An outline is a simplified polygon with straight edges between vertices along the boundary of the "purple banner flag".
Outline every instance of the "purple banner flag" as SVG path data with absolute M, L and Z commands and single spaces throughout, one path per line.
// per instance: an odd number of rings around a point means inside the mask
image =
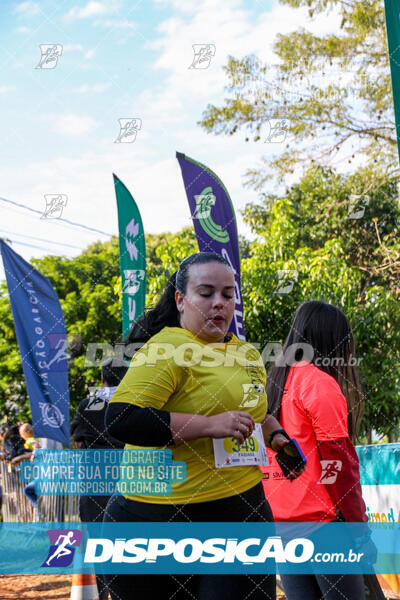
M 228 192 L 224 185 L 214 172 L 204 165 L 188 157 L 184 154 L 177 152 L 176 156 L 180 165 L 195 231 L 200 251 L 214 252 L 224 257 L 230 264 L 235 276 L 235 310 L 230 329 L 239 339 L 245 339 L 243 316 L 243 308 L 240 277 L 240 260 L 237 229 L 234 209 Z

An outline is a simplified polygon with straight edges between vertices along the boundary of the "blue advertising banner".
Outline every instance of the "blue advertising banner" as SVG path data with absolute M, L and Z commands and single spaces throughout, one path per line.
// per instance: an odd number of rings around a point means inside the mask
M 224 257 L 230 264 L 235 276 L 235 310 L 230 329 L 239 339 L 245 339 L 243 316 L 243 308 L 240 277 L 240 260 L 237 229 L 234 209 L 228 192 L 224 185 L 214 172 L 204 165 L 188 157 L 184 154 L 177 152 L 176 156 L 180 165 L 195 231 L 200 251 L 214 252 Z
M 397 573 L 400 568 L 400 526 L 388 529 L 382 524 L 371 525 L 372 543 L 354 535 L 359 532 L 359 524 L 347 523 L 312 523 L 216 522 L 193 523 L 184 522 L 154 523 L 130 522 L 84 523 L 76 522 L 64 523 L 3 523 L 0 533 L 0 573 L 98 573 L 155 574 L 159 573 L 216 574 L 295 573 L 337 573 L 341 574 L 362 573 Z M 374 543 L 378 551 L 371 553 Z
M 69 426 L 69 405 L 67 343 L 63 312 L 57 294 L 48 280 L 31 265 L 9 247 L 4 241 L 0 240 L 0 248 L 3 260 L 14 323 L 28 393 L 35 436 L 54 439 L 69 447 L 70 443 Z

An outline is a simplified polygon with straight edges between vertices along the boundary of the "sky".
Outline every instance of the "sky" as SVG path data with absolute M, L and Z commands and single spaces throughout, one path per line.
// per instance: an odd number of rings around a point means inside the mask
M 151 0 L 15 1 L 3 0 L 0 4 L 0 27 L 2 40 L 0 94 L 0 112 L 3 154 L 0 166 L 0 198 L 29 207 L 25 209 L 0 199 L 0 236 L 13 241 L 12 247 L 26 259 L 52 254 L 72 257 L 97 239 L 105 241 L 118 233 L 117 215 L 112 173 L 116 173 L 129 189 L 138 204 L 146 233 L 175 232 L 191 223 L 187 200 L 175 152 L 180 151 L 210 167 L 223 181 L 229 192 L 236 211 L 239 234 L 249 235 L 240 213 L 247 202 L 257 202 L 257 193 L 243 187 L 243 175 L 247 169 L 276 152 L 276 144 L 245 142 L 245 131 L 233 136 L 208 135 L 197 123 L 208 104 L 221 105 L 227 94 L 224 88 L 227 82 L 223 69 L 229 55 L 240 58 L 252 53 L 267 63 L 275 62 L 272 45 L 277 34 L 290 32 L 301 26 L 321 34 L 335 30 L 337 20 L 330 15 L 311 20 L 304 9 L 292 9 L 273 0 Z M 73 226 L 54 218 L 43 218 L 47 196 L 60 195 L 63 203 L 62 218 L 96 230 Z M 216 52 L 206 69 L 192 68 L 194 44 L 212 44 Z M 119 144 L 120 119 L 134 119 L 138 125 L 135 141 Z M 43 62 L 44 44 L 56 47 L 53 61 Z M 5 278 L 0 265 L 0 280 Z

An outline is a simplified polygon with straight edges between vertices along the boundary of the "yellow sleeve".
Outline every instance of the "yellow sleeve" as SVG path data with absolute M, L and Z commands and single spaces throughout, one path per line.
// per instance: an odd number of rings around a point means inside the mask
M 161 357 L 157 361 L 147 359 L 147 344 L 136 353 L 131 362 L 128 370 L 125 376 L 111 398 L 110 402 L 124 402 L 136 405 L 142 407 L 150 407 L 161 409 L 165 404 L 176 389 L 178 385 L 179 374 L 176 367 L 167 359 L 162 356 L 162 352 L 157 356 Z M 152 346 L 154 353 L 155 344 L 153 341 Z

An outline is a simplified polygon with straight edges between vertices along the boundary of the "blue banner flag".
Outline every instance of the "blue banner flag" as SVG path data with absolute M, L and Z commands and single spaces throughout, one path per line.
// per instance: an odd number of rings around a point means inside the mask
M 67 343 L 63 312 L 57 294 L 49 281 L 30 264 L 12 250 L 4 241 L 0 240 L 0 246 L 6 277 L 11 306 L 31 410 L 33 428 L 35 436 L 57 440 L 69 447 L 70 443 L 69 426 L 69 405 Z
M 180 165 L 191 214 L 200 251 L 214 252 L 224 257 L 230 264 L 235 276 L 235 310 L 230 329 L 239 339 L 245 339 L 245 335 L 243 319 L 243 308 L 240 278 L 240 260 L 237 229 L 234 209 L 228 192 L 224 185 L 214 172 L 207 167 L 177 151 L 176 156 Z

